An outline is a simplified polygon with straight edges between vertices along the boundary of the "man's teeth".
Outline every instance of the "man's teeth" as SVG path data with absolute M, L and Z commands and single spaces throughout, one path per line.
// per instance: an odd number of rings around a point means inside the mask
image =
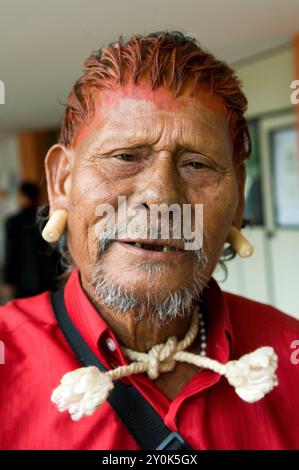
M 175 251 L 175 249 L 169 246 L 165 245 L 163 247 L 163 252 L 166 252 Z
M 154 251 L 161 251 L 165 252 L 178 251 L 176 247 L 172 247 L 168 245 L 151 245 L 143 244 L 139 242 L 135 242 L 134 244 L 137 248 L 141 248 Z

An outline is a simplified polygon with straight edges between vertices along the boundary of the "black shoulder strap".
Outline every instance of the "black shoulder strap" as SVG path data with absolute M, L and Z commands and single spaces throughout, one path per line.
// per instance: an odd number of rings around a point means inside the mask
M 125 425 L 141 449 L 148 450 L 161 449 L 170 450 L 182 450 L 191 449 L 177 432 L 171 432 L 165 425 L 161 417 L 156 411 L 135 387 L 124 383 L 119 380 L 114 382 L 114 388 L 108 397 L 108 401 L 114 410 Z M 91 350 L 74 325 L 66 309 L 64 299 L 64 291 L 61 289 L 56 292 L 51 294 L 51 299 L 54 312 L 58 323 L 68 343 L 80 361 L 85 366 L 95 366 L 104 372 L 107 370 Z

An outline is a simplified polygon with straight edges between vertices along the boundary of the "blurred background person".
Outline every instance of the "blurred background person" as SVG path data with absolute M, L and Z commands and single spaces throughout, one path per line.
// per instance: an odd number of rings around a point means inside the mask
M 7 218 L 5 225 L 4 238 L 4 259 L 3 278 L 8 294 L 11 298 L 27 297 L 35 295 L 47 290 L 55 290 L 58 285 L 58 278 L 60 273 L 59 260 L 59 256 L 57 252 L 50 250 L 46 242 L 41 237 L 36 219 L 39 199 L 39 189 L 37 185 L 31 182 L 22 182 L 19 186 L 17 194 L 17 200 L 20 210 L 15 214 Z

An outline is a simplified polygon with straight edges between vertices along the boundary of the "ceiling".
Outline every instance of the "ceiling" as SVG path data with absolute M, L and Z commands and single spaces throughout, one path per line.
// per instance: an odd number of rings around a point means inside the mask
M 299 0 L 121 0 L 0 0 L 0 78 L 6 85 L 6 103 L 0 106 L 0 134 L 16 130 L 57 126 L 63 112 L 63 105 L 72 84 L 80 73 L 84 59 L 90 52 L 115 39 L 121 34 L 127 36 L 133 33 L 148 33 L 155 30 L 170 29 L 177 29 L 195 36 L 203 46 L 213 52 L 217 57 L 233 63 L 287 43 L 299 29 Z

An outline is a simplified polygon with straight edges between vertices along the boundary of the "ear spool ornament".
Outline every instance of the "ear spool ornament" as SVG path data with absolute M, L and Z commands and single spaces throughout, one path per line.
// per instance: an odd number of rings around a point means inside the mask
M 68 212 L 64 209 L 55 209 L 51 215 L 42 232 L 42 236 L 44 240 L 50 243 L 53 243 L 59 240 L 63 233 L 66 227 Z
M 253 246 L 240 231 L 235 226 L 231 225 L 229 231 L 226 241 L 228 243 L 229 243 L 236 253 L 242 258 L 246 258 L 251 257 L 254 252 L 254 248 Z

